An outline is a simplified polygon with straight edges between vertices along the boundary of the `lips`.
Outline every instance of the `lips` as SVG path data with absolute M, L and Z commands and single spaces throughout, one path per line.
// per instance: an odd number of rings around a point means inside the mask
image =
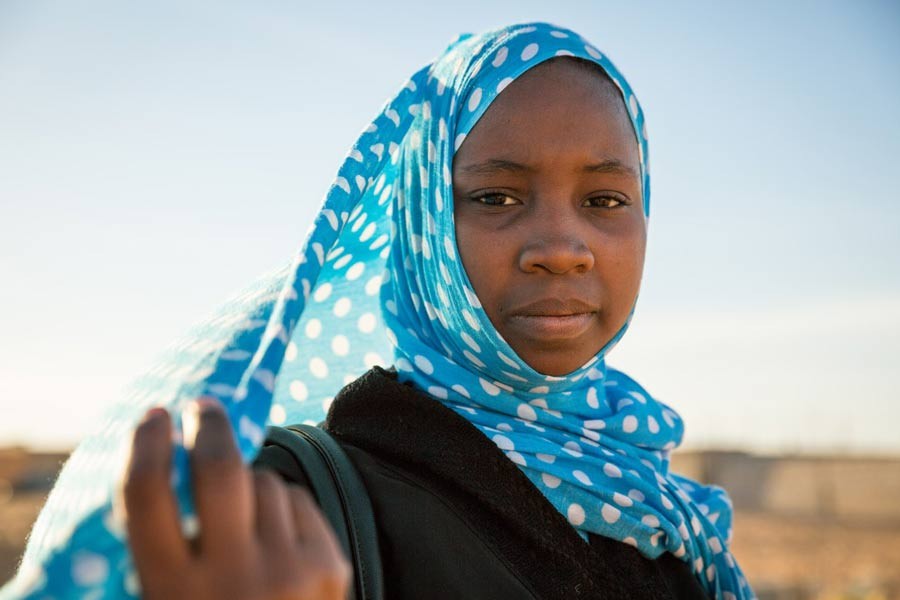
M 511 316 L 518 317 L 563 317 L 591 313 L 595 313 L 599 310 L 599 306 L 588 301 L 578 298 L 543 298 L 514 309 L 510 311 Z
M 584 334 L 591 326 L 597 316 L 599 309 L 597 305 L 578 298 L 544 298 L 516 308 L 510 312 L 508 322 L 524 336 L 548 341 L 572 339 Z

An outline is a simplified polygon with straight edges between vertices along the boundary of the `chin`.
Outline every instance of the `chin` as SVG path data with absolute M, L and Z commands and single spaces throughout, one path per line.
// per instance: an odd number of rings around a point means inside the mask
M 597 353 L 595 352 L 582 357 L 581 353 L 574 354 L 570 353 L 564 353 L 560 356 L 560 350 L 544 350 L 533 355 L 529 358 L 521 354 L 520 357 L 533 369 L 537 372 L 543 375 L 554 376 L 558 377 L 567 375 L 577 370 L 590 360 Z M 557 354 L 552 360 L 548 360 L 547 354 Z
M 568 375 L 579 369 L 592 359 L 614 336 L 605 325 L 597 320 L 585 330 L 574 336 L 556 336 L 542 335 L 540 331 L 531 331 L 521 328 L 506 328 L 501 334 L 510 346 L 523 361 L 540 374 L 558 377 Z

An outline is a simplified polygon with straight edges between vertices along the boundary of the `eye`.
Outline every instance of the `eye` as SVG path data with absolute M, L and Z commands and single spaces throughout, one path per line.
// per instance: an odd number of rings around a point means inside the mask
M 471 196 L 472 200 L 488 206 L 508 206 L 518 204 L 518 200 L 502 192 L 487 192 Z
M 627 205 L 628 203 L 625 199 L 617 196 L 609 195 L 605 195 L 601 196 L 596 196 L 585 200 L 585 206 L 592 207 L 610 209 L 618 208 Z

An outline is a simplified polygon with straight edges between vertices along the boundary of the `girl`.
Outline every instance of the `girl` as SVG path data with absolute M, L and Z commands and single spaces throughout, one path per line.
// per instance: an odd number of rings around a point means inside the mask
M 355 143 L 294 266 L 245 308 L 247 321 L 219 321 L 201 337 L 202 359 L 194 360 L 170 405 L 204 394 L 218 399 L 194 404 L 192 465 L 200 543 L 188 544 L 178 527 L 176 506 L 167 486 L 169 450 L 165 411 L 151 411 L 136 432 L 124 494 L 132 549 L 141 581 L 150 596 L 198 595 L 340 597 L 347 569 L 307 498 L 267 475 L 252 476 L 240 463 L 256 455 L 267 415 L 275 423 L 318 419 L 327 408 L 326 429 L 341 442 L 361 474 L 375 509 L 388 598 L 524 597 L 751 598 L 752 593 L 729 551 L 731 508 L 725 493 L 669 473 L 669 452 L 682 441 L 681 418 L 627 376 L 605 365 L 605 355 L 626 331 L 637 298 L 643 265 L 650 194 L 644 114 L 627 82 L 604 55 L 573 31 L 535 22 L 462 38 L 411 79 Z M 187 452 L 175 445 L 175 475 L 185 502 Z M 71 542 L 59 556 L 71 562 L 83 550 Z M 115 585 L 117 569 L 97 585 Z

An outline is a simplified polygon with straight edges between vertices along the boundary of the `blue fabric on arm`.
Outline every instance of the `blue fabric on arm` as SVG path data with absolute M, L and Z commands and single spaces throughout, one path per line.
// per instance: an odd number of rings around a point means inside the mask
M 575 32 L 544 23 L 529 23 L 458 38 L 432 63 L 415 73 L 359 137 L 346 158 L 292 266 L 269 276 L 174 349 L 167 362 L 138 383 L 132 398 L 116 406 L 100 430 L 81 445 L 66 466 L 31 536 L 21 575 L 2 591 L 6 595 L 34 597 L 135 597 L 139 592 L 122 530 L 111 502 L 115 477 L 132 428 L 148 406 L 163 405 L 178 413 L 187 401 L 201 394 L 215 395 L 227 406 L 245 461 L 256 455 L 267 423 L 320 422 L 337 390 L 372 366 L 394 364 L 401 376 L 468 419 L 514 461 L 576 529 L 628 542 L 650 558 L 667 551 L 689 563 L 711 595 L 721 598 L 752 598 L 752 593 L 728 549 L 732 511 L 725 493 L 669 473 L 669 452 L 680 443 L 684 431 L 680 417 L 624 374 L 606 366 L 604 356 L 626 330 L 627 325 L 585 365 L 564 377 L 542 376 L 523 362 L 492 327 L 459 260 L 453 223 L 452 156 L 492 102 L 512 80 L 541 62 L 560 56 L 574 56 L 598 64 L 618 86 L 632 122 L 641 157 L 644 212 L 649 214 L 650 185 L 644 115 L 629 85 L 609 59 Z M 187 531 L 193 527 L 186 454 L 176 434 L 175 484 Z

